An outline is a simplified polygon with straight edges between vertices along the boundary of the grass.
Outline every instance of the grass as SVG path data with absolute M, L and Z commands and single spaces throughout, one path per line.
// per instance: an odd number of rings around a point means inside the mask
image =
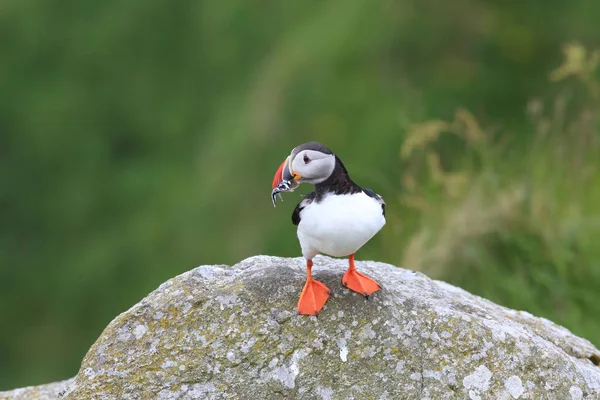
M 549 76 L 558 85 L 563 84 L 555 98 L 547 103 L 535 98 L 524 109 L 530 119 L 532 132 L 524 132 L 521 136 L 481 127 L 475 116 L 463 109 L 457 111 L 453 121 L 436 120 L 412 125 L 399 154 L 404 163 L 403 189 L 398 201 L 410 211 L 410 218 L 402 222 L 413 235 L 409 238 L 400 264 L 450 282 L 498 303 L 549 318 L 600 345 L 600 299 L 600 249 L 594 241 L 600 236 L 600 176 L 599 172 L 600 138 L 598 129 L 599 85 L 594 76 L 600 53 L 587 54 L 581 46 L 573 43 L 565 48 L 566 61 Z M 504 141 L 508 136 L 525 142 L 524 151 L 514 152 L 515 147 Z

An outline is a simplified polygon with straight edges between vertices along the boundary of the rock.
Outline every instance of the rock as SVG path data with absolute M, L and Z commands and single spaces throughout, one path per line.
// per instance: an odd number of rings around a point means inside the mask
M 445 283 L 432 280 L 421 274 L 375 262 L 358 262 L 356 268 L 376 279 L 384 288 L 368 300 L 341 287 L 340 282 L 347 260 L 322 257 L 315 258 L 314 276 L 329 286 L 334 293 L 318 318 L 297 315 L 295 307 L 305 279 L 304 260 L 257 256 L 233 266 L 203 266 L 169 280 L 133 307 L 113 320 L 85 356 L 79 373 L 64 394 L 65 399 L 432 399 L 600 399 L 600 352 L 590 342 L 547 320 L 505 308 Z
M 67 387 L 73 380 L 73 379 L 63 381 L 44 385 L 27 387 L 4 392 L 0 392 L 0 400 L 54 400 L 59 399 L 59 394 L 65 391 Z

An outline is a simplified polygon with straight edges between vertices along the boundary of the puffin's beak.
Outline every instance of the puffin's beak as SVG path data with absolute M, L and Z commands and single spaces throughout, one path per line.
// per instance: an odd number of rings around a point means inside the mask
M 284 162 L 280 166 L 275 174 L 273 179 L 271 197 L 274 207 L 276 203 L 276 196 L 278 195 L 283 200 L 280 193 L 288 191 L 292 191 L 299 185 L 298 181 L 301 177 L 299 173 L 294 173 L 291 168 L 290 156 L 288 156 Z
M 290 182 L 292 189 L 298 186 L 297 180 L 301 178 L 300 174 L 292 172 L 290 162 L 290 155 L 285 160 L 279 167 L 276 172 L 274 178 L 273 177 L 272 189 L 275 189 L 281 182 L 286 181 Z

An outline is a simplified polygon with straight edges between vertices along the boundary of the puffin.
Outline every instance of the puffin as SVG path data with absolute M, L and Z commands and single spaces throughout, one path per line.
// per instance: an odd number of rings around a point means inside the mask
M 291 218 L 293 224 L 297 226 L 297 235 L 303 256 L 306 261 L 307 277 L 297 305 L 299 314 L 317 316 L 329 298 L 331 291 L 326 285 L 312 277 L 313 258 L 319 253 L 334 257 L 348 257 L 348 268 L 341 280 L 343 286 L 368 298 L 372 294 L 380 290 L 381 286 L 373 279 L 357 271 L 355 264 L 355 253 L 383 228 L 386 222 L 385 215 L 385 203 L 382 197 L 372 190 L 361 187 L 351 179 L 347 170 L 338 156 L 322 144 L 312 141 L 295 147 L 277 170 L 273 179 L 271 197 L 275 207 L 276 196 L 281 197 L 281 192 L 292 192 L 302 183 L 314 184 L 314 191 L 309 193 L 296 205 Z

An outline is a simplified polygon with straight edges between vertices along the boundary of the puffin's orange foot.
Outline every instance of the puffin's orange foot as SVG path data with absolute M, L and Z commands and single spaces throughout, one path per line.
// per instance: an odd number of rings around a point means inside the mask
M 372 279 L 362 274 L 355 269 L 351 268 L 347 270 L 342 279 L 342 284 L 349 289 L 354 291 L 367 297 L 373 293 L 381 289 L 380 285 Z
M 325 304 L 331 292 L 327 286 L 321 282 L 311 279 L 306 282 L 298 302 L 298 310 L 300 314 L 316 316 L 321 310 Z

